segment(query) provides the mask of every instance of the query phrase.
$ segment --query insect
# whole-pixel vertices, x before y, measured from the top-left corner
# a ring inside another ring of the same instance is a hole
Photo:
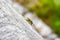
[[[32,25],[34,23],[28,18],[26,18],[26,20],[28,23]]]

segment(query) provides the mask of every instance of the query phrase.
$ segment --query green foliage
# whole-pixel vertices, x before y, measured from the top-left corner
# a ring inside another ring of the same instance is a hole
[[[54,32],[58,35],[60,36],[60,0],[39,0],[38,3],[37,3],[33,6],[32,7],[28,7],[29,10],[35,12],[37,16],[43,19],[46,19],[47,16],[48,18],[49,19],[51,23],[49,24],[51,27],[53,31]]]

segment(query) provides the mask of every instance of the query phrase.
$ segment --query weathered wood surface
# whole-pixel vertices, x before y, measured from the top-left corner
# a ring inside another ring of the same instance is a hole
[[[0,40],[43,40],[43,38],[31,27],[32,26],[28,24],[25,20],[19,13],[20,12],[18,12],[12,7],[14,6],[9,3],[11,1],[9,0],[0,0]]]

